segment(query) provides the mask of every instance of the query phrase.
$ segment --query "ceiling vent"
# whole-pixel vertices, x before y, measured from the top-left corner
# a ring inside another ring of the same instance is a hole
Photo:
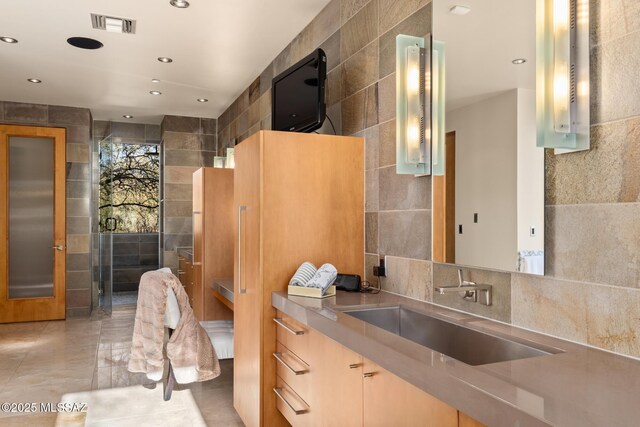
[[[95,29],[105,30],[111,32],[129,34],[135,34],[136,21],[131,19],[113,17],[104,15],[94,14],[92,12],[91,17],[92,27]]]

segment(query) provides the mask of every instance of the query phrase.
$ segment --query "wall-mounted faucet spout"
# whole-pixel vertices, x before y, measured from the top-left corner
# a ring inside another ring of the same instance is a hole
[[[439,294],[443,295],[447,293],[464,293],[462,298],[469,301],[478,302],[481,304],[489,306],[492,304],[492,286],[484,284],[477,285],[475,282],[463,280],[463,274],[462,269],[458,269],[458,274],[459,282],[458,286],[448,286],[436,287],[435,289]],[[480,299],[478,294],[482,294]]]

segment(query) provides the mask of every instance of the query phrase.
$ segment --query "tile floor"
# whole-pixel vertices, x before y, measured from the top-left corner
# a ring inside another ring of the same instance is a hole
[[[111,317],[94,316],[91,320],[84,319],[0,325],[0,402],[31,403],[58,403],[64,394],[101,389],[121,388],[149,383],[144,374],[130,374],[126,369],[131,343],[135,310],[135,306],[124,306],[114,309]],[[208,426],[239,426],[243,425],[233,407],[233,360],[222,360],[221,364],[222,372],[221,376],[211,381],[182,386],[190,390]],[[0,412],[0,426],[54,426],[56,413],[16,414]]]

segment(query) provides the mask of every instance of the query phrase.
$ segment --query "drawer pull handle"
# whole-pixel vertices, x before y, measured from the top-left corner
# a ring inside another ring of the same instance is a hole
[[[351,369],[355,369],[360,367],[360,364],[350,364],[349,367]]]
[[[299,375],[304,374],[308,372],[307,370],[297,370],[292,367],[288,364],[282,359],[282,353],[280,352],[274,352],[273,355],[277,361],[287,368],[290,371],[296,375]]]
[[[364,373],[363,376],[365,378],[370,378],[374,376],[374,372],[366,372],[368,373]]]
[[[294,415],[300,415],[305,413],[308,412],[306,409],[296,410],[286,399],[282,394],[283,389],[279,387],[275,387],[277,388],[273,388],[273,390],[278,397],[296,414]]]
[[[284,323],[281,318],[273,318],[273,321],[282,327],[286,330],[294,335],[300,335],[304,334],[304,331],[296,330]]]

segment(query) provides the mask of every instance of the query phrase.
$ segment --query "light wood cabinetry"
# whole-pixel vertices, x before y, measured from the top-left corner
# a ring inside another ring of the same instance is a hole
[[[233,170],[229,169],[209,168],[201,168],[193,173],[193,253],[192,306],[195,316],[200,320],[227,320],[233,318],[233,312],[216,298],[211,287],[215,278],[232,277],[233,273]]]
[[[371,362],[365,359],[363,369],[364,426],[414,426],[418,425],[426,427],[454,427],[458,425],[458,414],[456,409],[435,398]]]
[[[276,334],[275,311],[271,305],[271,291],[285,290],[291,277],[302,262],[309,261],[319,267],[323,263],[332,263],[342,273],[363,274],[364,270],[364,146],[361,138],[262,131],[255,134],[235,147],[234,201],[234,357],[234,406],[245,424],[250,427],[266,425],[287,425],[290,409],[273,391],[280,381],[285,394],[294,399],[291,389],[276,373]],[[305,344],[285,340],[282,344],[305,361]]]
[[[292,426],[339,426],[368,427],[372,426],[473,427],[484,427],[482,424],[414,386],[320,333],[300,323],[281,312],[277,312],[277,357],[274,357],[278,363],[276,367],[278,390],[276,406]]]
[[[193,305],[193,266],[190,260],[179,255],[178,277],[186,292],[189,298],[191,305]]]

